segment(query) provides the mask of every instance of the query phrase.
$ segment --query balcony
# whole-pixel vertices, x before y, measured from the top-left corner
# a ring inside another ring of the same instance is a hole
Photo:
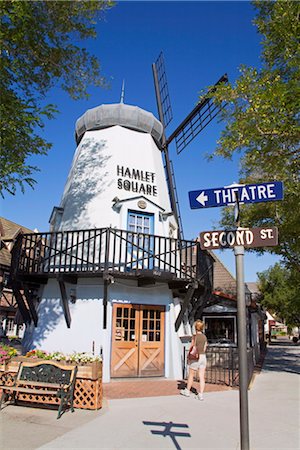
[[[139,278],[144,277],[187,282],[200,280],[203,271],[198,261],[199,252],[204,254],[199,247],[199,242],[182,240],[109,228],[97,229],[64,231],[48,233],[37,233],[20,235],[14,247],[12,261],[12,275],[14,279],[28,280],[56,277],[60,275],[71,275],[75,277],[94,277],[109,273],[115,277],[126,278]]]
[[[183,299],[180,311],[176,320],[175,327],[177,331],[183,318],[184,313],[191,303],[193,314],[200,305],[205,306],[205,293],[211,292],[212,280],[212,257],[206,252],[201,250],[199,242],[176,239],[147,234],[137,233],[111,228],[64,231],[48,233],[42,233],[20,234],[17,238],[12,253],[11,276],[11,285],[24,321],[29,324],[33,320],[37,327],[38,316],[35,306],[36,289],[50,278],[56,278],[59,284],[66,323],[70,328],[71,320],[67,293],[65,286],[66,282],[76,284],[78,278],[93,277],[104,278],[104,293],[103,304],[105,309],[103,326],[106,328],[107,285],[115,278],[123,278],[136,280],[138,286],[153,284],[157,281],[167,283],[173,293]],[[204,295],[203,300],[199,299]]]

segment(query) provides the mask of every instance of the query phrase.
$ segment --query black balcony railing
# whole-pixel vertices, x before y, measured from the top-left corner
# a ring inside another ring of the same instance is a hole
[[[142,271],[149,271],[153,274],[164,273],[171,275],[173,279],[193,280],[201,278],[201,269],[197,263],[198,255],[201,251],[197,242],[163,237],[154,235],[131,232],[109,228],[101,229],[78,230],[44,233],[21,234],[14,247],[12,265],[13,275],[35,275],[68,274],[97,273],[107,271],[125,276]]]

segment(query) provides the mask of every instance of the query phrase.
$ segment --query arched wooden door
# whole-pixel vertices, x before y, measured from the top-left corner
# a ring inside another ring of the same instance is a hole
[[[164,320],[165,314],[163,306],[156,306],[125,304],[113,304],[112,338],[111,377],[139,377],[160,376],[164,376]]]

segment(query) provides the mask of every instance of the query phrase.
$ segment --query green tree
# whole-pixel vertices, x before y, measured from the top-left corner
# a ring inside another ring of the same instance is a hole
[[[220,106],[226,104],[222,111],[222,116],[225,126],[213,156],[221,156],[230,159],[236,152],[241,154],[240,183],[255,183],[278,180],[284,182],[284,201],[275,202],[246,205],[241,208],[241,225],[254,227],[259,226],[279,226],[279,246],[271,248],[254,249],[258,252],[268,251],[278,254],[292,267],[300,270],[300,185],[299,181],[300,165],[300,153],[299,149],[300,135],[299,112],[300,100],[300,46],[299,42],[300,30],[300,2],[288,1],[254,1],[257,12],[255,23],[262,36],[262,65],[260,69],[249,67],[241,67],[239,77],[234,84],[220,85],[211,95]],[[231,226],[233,221],[232,209],[225,208],[221,222],[223,226]]]
[[[281,264],[277,263],[266,271],[258,274],[259,281],[258,285],[261,293],[261,304],[268,310],[273,313],[290,327],[296,326],[300,326],[300,288],[299,273],[293,270],[288,269]]]
[[[32,177],[37,168],[28,164],[28,157],[37,154],[46,154],[52,146],[38,134],[44,126],[44,120],[53,118],[56,111],[55,104],[44,105],[46,95],[53,86],[59,86],[74,99],[87,97],[87,87],[91,84],[103,86],[104,80],[100,74],[98,60],[77,42],[96,37],[95,25],[97,20],[113,3],[109,1],[88,0],[84,1],[24,1],[12,0],[1,2],[1,60],[0,83],[1,95],[0,110],[1,132],[0,169],[0,193],[3,197],[4,191],[14,194],[18,185],[23,191],[26,183],[33,187],[35,181]]]

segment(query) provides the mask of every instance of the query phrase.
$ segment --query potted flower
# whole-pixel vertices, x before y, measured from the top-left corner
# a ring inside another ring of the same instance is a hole
[[[61,361],[66,363],[78,366],[78,376],[84,378],[95,380],[102,378],[102,360],[101,356],[95,355],[85,352],[75,352],[71,354],[64,354],[58,351],[48,353],[43,350],[38,349],[34,349],[26,352],[25,358],[32,358],[36,360],[50,360]]]
[[[11,359],[13,357],[18,355],[18,351],[14,348],[10,346],[3,343],[0,343],[0,366],[1,370],[6,370],[6,367],[9,362]]]

